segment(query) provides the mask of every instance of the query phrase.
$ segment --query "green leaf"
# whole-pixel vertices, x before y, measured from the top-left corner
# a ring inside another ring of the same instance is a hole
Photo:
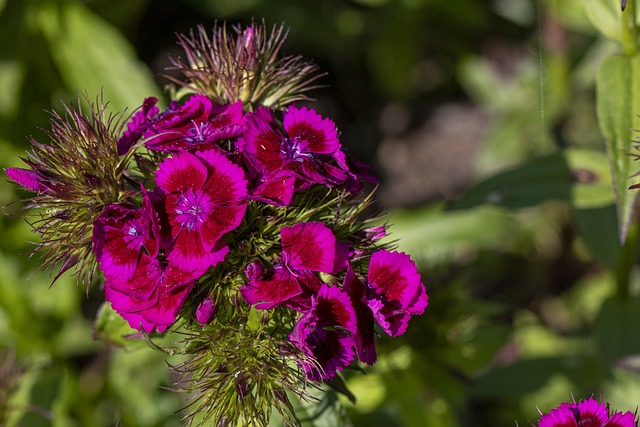
[[[489,206],[481,206],[476,208],[458,211],[444,211],[436,210],[430,207],[406,211],[402,212],[398,211],[390,213],[385,219],[393,225],[390,238],[397,241],[399,249],[420,258],[436,260],[453,256],[463,255],[469,251],[481,249],[511,250],[530,241],[528,230],[512,215],[500,208]]]
[[[347,397],[352,404],[356,404],[356,397],[348,388],[344,380],[340,375],[336,375],[335,377],[325,382],[329,386],[335,391]]]
[[[110,303],[104,302],[97,313],[94,331],[94,336],[111,344],[127,349],[131,349],[145,347],[145,342],[140,334],[129,326],[128,322],[123,319],[119,314],[112,309]]]
[[[550,378],[556,375],[566,374],[571,366],[575,368],[575,360],[573,366],[568,358],[560,357],[551,357],[522,360],[506,366],[500,366],[488,372],[484,375],[476,379],[471,392],[474,397],[485,399],[500,399],[507,400],[516,399],[543,388]]]
[[[586,209],[576,209],[574,212],[576,222],[576,226],[585,242],[594,259],[611,271],[615,270],[617,266],[621,248],[620,241],[616,238],[617,230],[617,225],[615,207],[611,205],[602,208]]]
[[[306,401],[292,395],[289,395],[294,410],[300,421],[300,427],[349,427],[353,425],[349,419],[346,410],[338,398],[338,395],[333,390],[329,390],[324,387],[318,388],[311,386],[307,390],[312,397],[312,399]],[[282,417],[273,412],[269,425],[272,427],[284,427]]]
[[[640,323],[640,297],[624,298],[612,297],[604,302],[596,323],[595,329],[595,333],[600,354],[599,360],[605,369],[611,369],[612,364],[623,357],[640,353],[640,330],[637,328]]]
[[[564,151],[547,156],[537,158],[518,167],[493,176],[475,186],[453,205],[454,209],[467,208],[485,203],[514,208],[520,208],[538,205],[543,202],[554,199],[567,201],[579,208],[595,208],[613,204],[615,197],[610,185],[610,178],[606,156],[598,151],[582,149],[569,149]]]
[[[151,96],[161,97],[159,91],[148,68],[138,60],[132,47],[124,37],[113,27],[78,2],[64,2],[57,4],[50,4],[37,9],[38,23],[49,44],[53,58],[69,90],[73,93],[79,90],[86,90],[91,99],[101,93],[115,111],[121,111],[126,108],[132,109],[140,105],[145,98]]]
[[[0,61],[0,116],[12,117],[15,113],[20,100],[20,93],[25,74],[24,70],[21,63],[17,61]]]
[[[629,191],[628,187],[636,181],[630,177],[638,171],[637,167],[632,167],[633,160],[627,153],[633,141],[637,139],[636,129],[640,129],[640,56],[636,55],[632,57],[615,56],[607,58],[600,68],[597,77],[597,112],[599,125],[604,136],[616,198],[619,237],[621,241],[625,240],[627,234],[636,196],[636,191]]]
[[[583,3],[587,17],[598,31],[608,38],[621,42],[623,41],[622,26],[620,22],[622,18],[622,14],[619,2],[611,0],[584,0]]]

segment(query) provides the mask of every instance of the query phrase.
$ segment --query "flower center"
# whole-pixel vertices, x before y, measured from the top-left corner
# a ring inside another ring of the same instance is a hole
[[[304,157],[308,157],[312,155],[303,151],[304,147],[302,144],[302,139],[299,137],[292,137],[294,138],[285,137],[282,142],[281,152],[285,155],[287,159],[296,161],[301,162],[304,160]]]
[[[206,194],[200,193],[196,193],[192,190],[188,190],[187,192],[181,194],[177,200],[175,206],[174,211],[176,215],[176,220],[180,225],[182,227],[191,230],[198,225],[203,223],[208,216],[209,212],[208,206],[209,202],[209,198]]]
[[[187,132],[187,136],[185,137],[185,141],[191,144],[201,144],[207,142],[211,137],[213,133],[213,129],[209,122],[197,123],[193,121],[193,125]]]

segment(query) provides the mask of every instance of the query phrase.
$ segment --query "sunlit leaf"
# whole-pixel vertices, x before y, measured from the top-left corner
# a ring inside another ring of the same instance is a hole
[[[620,4],[615,1],[607,0],[584,0],[582,3],[589,19],[599,32],[611,39],[622,42],[622,34],[620,21],[622,13],[620,8]]]
[[[137,59],[134,50],[124,37],[113,27],[78,2],[63,2],[38,9],[38,22],[43,33],[50,45],[51,52],[68,88],[72,93],[85,89],[91,98],[103,92],[106,99],[116,112],[128,107],[130,111],[142,103],[143,99],[150,96],[162,97],[147,67]]]
[[[628,191],[628,187],[635,182],[631,177],[638,170],[628,153],[633,140],[637,139],[637,135],[634,129],[640,129],[640,56],[636,55],[632,57],[614,56],[607,58],[599,70],[597,77],[597,111],[599,124],[605,140],[617,203],[619,239],[625,241],[631,218],[636,197],[636,191]]]
[[[398,248],[420,258],[439,260],[453,256],[454,257],[479,249],[507,250],[516,248],[529,241],[528,232],[516,218],[500,208],[488,206],[481,206],[471,209],[452,211],[442,211],[429,207],[412,210],[392,212],[386,219],[393,225],[390,238],[398,241]]]
[[[94,330],[94,336],[111,344],[129,349],[144,347],[146,345],[140,334],[135,335],[137,331],[133,330],[125,320],[112,309],[110,303],[104,302],[97,314]]]
[[[513,208],[520,208],[534,206],[549,200],[564,200],[571,203],[578,208],[592,208],[610,205],[614,202],[614,194],[611,188],[606,155],[598,151],[579,149],[569,149],[564,151],[535,159],[516,168],[494,175],[471,189],[454,204],[454,208],[466,208],[486,203]]]

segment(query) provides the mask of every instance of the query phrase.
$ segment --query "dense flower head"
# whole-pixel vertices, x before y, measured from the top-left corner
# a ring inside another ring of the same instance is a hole
[[[287,392],[306,398],[306,383],[334,380],[347,367],[358,362],[370,365],[376,363],[376,329],[394,337],[404,333],[412,316],[424,313],[429,301],[415,262],[406,253],[393,251],[385,240],[389,225],[375,225],[369,213],[373,204],[373,191],[365,185],[375,181],[369,167],[349,157],[340,140],[337,125],[308,106],[294,105],[310,87],[316,67],[296,57],[281,58],[278,54],[286,33],[275,27],[269,36],[264,25],[252,24],[229,35],[224,27],[216,27],[211,39],[203,29],[178,39],[186,51],[186,61],[172,60],[186,78],[165,109],[154,96],[145,99],[135,113],[110,121],[99,108],[88,118],[69,108],[69,122],[55,115],[51,146],[34,142],[34,151],[25,161],[28,167],[7,169],[7,177],[35,194],[29,206],[46,210],[36,231],[42,236],[48,266],[62,262],[61,272],[75,264],[102,272],[105,304],[152,343],[153,334],[177,332],[188,338],[173,351],[192,356],[176,369],[194,395],[193,411],[214,419],[212,424],[268,425],[271,411],[276,409],[290,425],[296,421]]]
[[[637,427],[636,416],[630,412],[610,412],[606,405],[592,398],[575,403],[563,403],[558,407],[553,409],[547,414],[543,414],[538,424],[538,427],[577,427],[581,426],[598,427]]]

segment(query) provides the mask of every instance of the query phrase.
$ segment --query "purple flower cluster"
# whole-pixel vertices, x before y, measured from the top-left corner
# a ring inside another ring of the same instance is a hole
[[[244,114],[242,101],[220,106],[204,95],[194,94],[183,103],[173,102],[161,112],[154,97],[146,99],[117,141],[117,156],[128,156],[142,147],[157,157],[152,177],[138,179],[133,196],[107,205],[93,222],[92,250],[105,277],[105,299],[136,330],[163,332],[174,323],[197,281],[225,260],[239,225],[256,220],[245,216],[249,206],[295,207],[296,195],[321,185],[355,197],[372,178],[365,166],[347,157],[340,144],[335,124],[307,107],[290,106],[280,113],[262,106]],[[273,254],[255,257],[240,267],[247,279],[238,290],[244,301],[259,310],[284,309],[299,313],[288,339],[315,363],[300,362],[309,379],[330,379],[356,357],[365,364],[375,363],[374,324],[391,336],[404,334],[411,316],[423,313],[429,301],[415,265],[406,254],[383,249],[366,251],[338,238],[328,223],[312,220],[289,223],[279,229],[280,242],[272,242]],[[7,171],[8,176],[29,190],[48,192],[51,185],[35,171],[14,168]],[[216,314],[216,301],[211,298],[200,301],[195,317],[202,325],[210,322]],[[385,226],[360,230],[370,247],[386,233]],[[355,273],[353,261],[362,277]]]
[[[404,333],[412,316],[424,313],[429,301],[417,267],[409,257],[383,241],[388,225],[371,226],[372,183],[377,182],[369,167],[345,154],[335,123],[308,107],[295,105],[318,77],[316,66],[296,56],[278,56],[287,31],[253,24],[246,29],[235,28],[236,38],[230,37],[225,27],[215,28],[211,39],[203,28],[179,38],[187,60],[171,60],[186,79],[172,81],[182,87],[166,108],[151,96],[129,117],[107,114],[105,105],[92,105],[89,115],[69,105],[65,117],[54,115],[49,145],[35,141],[23,168],[7,168],[6,176],[35,194],[27,207],[39,209],[33,230],[42,238],[36,250],[43,253],[45,268],[60,266],[58,276],[74,266],[82,283],[91,284],[95,271],[102,270],[106,303],[134,329],[149,334],[174,330],[181,335],[176,352],[193,356],[175,368],[182,388],[196,395],[191,417],[204,412],[214,425],[250,420],[266,426],[274,407],[290,424],[297,420],[286,394],[287,390],[305,399],[307,381],[328,381],[355,360],[370,365],[376,362],[376,330],[394,337]],[[251,404],[239,404],[250,395]]]
[[[278,262],[267,270],[260,263],[251,263],[246,270],[248,282],[241,290],[244,300],[260,309],[270,309],[280,305],[299,311],[302,315],[289,337],[302,351],[320,363],[321,369],[311,364],[303,364],[309,378],[316,380],[332,378],[337,370],[344,368],[354,359],[354,348],[360,362],[374,364],[377,356],[374,341],[374,323],[391,336],[398,336],[405,332],[411,315],[422,314],[429,301],[415,265],[406,254],[381,250],[374,252],[371,257],[365,282],[359,279],[349,264],[349,259],[353,254],[348,245],[338,241],[326,224],[315,222],[305,222],[281,229],[282,253]],[[318,272],[345,276],[341,286],[330,286],[320,280]]]
[[[558,407],[552,410],[547,414],[543,414],[538,424],[539,427],[576,427],[581,426],[604,427],[637,427],[635,415],[630,412],[614,412],[610,413],[605,404],[597,401],[592,398],[576,403],[563,403]]]

